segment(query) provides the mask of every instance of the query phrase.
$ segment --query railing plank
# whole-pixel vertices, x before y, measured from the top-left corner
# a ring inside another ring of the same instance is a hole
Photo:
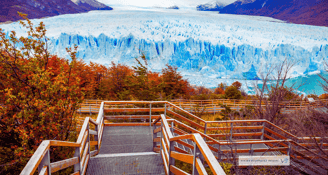
[[[167,144],[165,144],[163,139],[161,139],[162,147],[163,152],[164,150],[165,157],[167,161],[167,165],[169,160],[168,150],[170,149],[167,149]]]
[[[170,165],[170,170],[173,174],[178,175],[190,175],[190,174],[180,169],[173,165]]]
[[[153,133],[156,133],[161,132],[161,127],[157,128],[156,128]]]
[[[98,141],[90,141],[90,146],[93,146],[98,145]]]
[[[105,107],[104,112],[149,112],[150,110],[150,108],[106,108]],[[165,109],[163,108],[152,108],[152,110],[151,108],[152,112],[164,112]]]
[[[42,141],[42,142],[28,162],[20,174],[23,175],[33,174],[38,167],[38,166],[45,155],[49,149],[50,147],[50,141],[46,140],[44,141]]]
[[[182,120],[184,121],[188,121],[186,122],[190,123],[191,126],[194,126],[202,129],[203,131],[205,127],[187,118],[181,115],[170,110],[167,110],[168,113],[173,115],[173,116],[177,117]]]
[[[171,151],[171,157],[177,160],[178,160],[191,164],[193,164],[193,155],[180,153],[175,151]]]
[[[84,134],[86,131],[88,125],[89,119],[89,117],[86,117],[82,126],[81,130],[79,134],[79,136],[77,140],[77,143],[81,143],[84,136]]]
[[[261,129],[264,127],[262,126],[235,126],[233,127],[232,128],[234,130],[249,129]],[[231,130],[231,128],[232,127],[209,127],[208,126],[207,131],[218,130]]]
[[[78,157],[73,157],[75,158],[72,158],[56,162],[50,164],[51,168],[51,173],[53,173],[66,168],[78,163],[79,163],[79,161]]]
[[[80,144],[75,142],[61,141],[54,140],[50,140],[50,145],[53,146],[60,146],[75,147],[80,147]]]
[[[281,139],[282,139],[286,140],[287,138],[281,135],[266,127],[265,126],[265,131],[266,131],[280,138]]]
[[[91,129],[89,129],[89,133],[92,135],[98,135],[97,131],[95,131]]]
[[[89,153],[86,158],[86,161],[83,167],[82,175],[85,175],[87,168],[88,163],[90,158],[89,155]]]
[[[80,164],[81,164],[81,166],[82,168],[85,163],[85,160],[87,156],[88,154],[89,156],[88,151],[89,147],[89,143],[86,143],[85,149],[84,149]]]
[[[165,170],[165,174],[168,175],[169,170],[165,156],[163,150],[161,150],[161,156],[162,154],[161,158],[162,156],[162,162],[163,160]]]
[[[87,130],[84,134],[84,135],[80,148],[81,151],[85,149],[84,148],[86,144],[85,144],[88,136],[88,132]],[[81,157],[83,156],[81,155],[80,155]]]
[[[173,104],[174,103],[167,102],[167,104],[168,104],[177,109],[178,109],[183,112],[187,114],[200,121],[205,123],[206,121],[205,120],[200,118],[195,115],[194,115],[187,111]]]
[[[204,166],[199,158],[196,158],[196,168],[199,174],[200,175],[207,175],[207,174],[206,170]]]
[[[184,142],[180,140],[175,141],[180,144],[193,150],[194,148],[194,146],[185,142]]]
[[[90,154],[91,157],[97,154],[98,154],[98,150],[93,150],[95,151],[91,151]]]
[[[174,138],[169,139],[170,141],[174,141],[184,139],[192,139],[193,137],[193,135],[191,134],[186,134],[188,135],[183,135],[172,137]]]
[[[231,135],[235,137],[240,136],[261,136],[262,134],[262,132],[256,132],[252,133],[234,133]],[[230,135],[230,133],[226,133],[228,134],[208,134],[208,136],[213,137],[229,137]]]
[[[153,142],[160,142],[161,140],[161,138],[159,137],[155,138],[154,137]]]
[[[173,136],[170,130],[170,128],[166,120],[166,117],[162,114],[161,116],[164,127],[167,133],[168,139],[173,138]]]
[[[190,154],[188,152],[176,146],[174,146],[176,152],[177,151],[181,153],[188,154]]]
[[[40,172],[39,175],[48,175],[48,167],[46,166],[44,166]]]

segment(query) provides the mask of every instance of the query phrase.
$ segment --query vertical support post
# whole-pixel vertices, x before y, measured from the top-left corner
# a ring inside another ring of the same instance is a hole
[[[50,158],[50,150],[48,149],[45,155],[41,161],[38,167],[38,172],[40,173],[43,167],[46,166],[47,166],[48,174],[50,175],[51,173]]]
[[[221,145],[219,145],[218,150],[218,161],[220,162],[222,158],[221,157],[222,153],[221,149]]]
[[[88,133],[87,140],[86,138],[86,143],[89,143],[89,148],[88,146],[87,154],[90,154],[90,124],[88,123],[87,127]]]
[[[204,134],[206,134],[207,130],[207,122],[205,121],[205,122]]]
[[[81,162],[80,155],[80,147],[76,147],[75,150],[74,157],[77,157],[79,161],[78,162],[78,163],[74,165],[74,172],[79,172],[81,175],[81,169],[82,171],[80,164],[81,164],[80,160]]]
[[[166,117],[167,106],[166,102],[164,105],[165,109],[164,114]]]
[[[291,150],[291,144],[289,140],[288,143],[288,147],[287,154],[289,157]]]
[[[152,104],[151,103],[149,104],[150,108],[149,119],[149,124],[151,128],[151,122],[152,116],[151,118],[152,110],[151,112],[152,108]]]
[[[254,152],[253,147],[252,149],[252,144],[250,144],[250,151],[249,152],[250,156],[252,156]]]
[[[232,141],[233,127],[233,123],[231,123],[230,137],[230,141]]]
[[[212,104],[214,112],[214,116],[216,111],[215,102],[213,105],[213,101],[212,99]]]
[[[171,157],[171,151],[174,151],[174,141],[169,141],[169,149],[168,156],[169,154],[169,158],[168,162],[169,160],[168,169],[169,167],[169,170],[171,165],[175,166],[175,159]],[[169,171],[169,175],[175,175],[170,171]]]
[[[157,133],[154,133],[154,132],[156,128],[156,124],[154,124],[153,127],[153,150],[156,148],[157,144],[158,143],[154,142],[154,139],[157,138]],[[154,152],[155,152],[155,151],[154,150]]]
[[[90,117],[92,115],[91,110],[91,105],[89,103],[89,107]]]
[[[98,135],[94,135],[94,141],[97,141],[97,144],[98,142],[98,138],[99,136]],[[96,146],[95,144],[95,151],[96,149],[99,153],[99,148],[98,144]],[[98,134],[98,125],[95,125],[95,130]]]
[[[197,159],[200,155],[201,154],[199,149],[196,143],[194,143],[194,151],[193,164],[192,171],[192,175],[199,175],[199,174],[196,168],[196,157]]]
[[[262,127],[263,125],[262,131],[261,140],[264,140],[264,136],[265,128],[265,122],[263,122]]]

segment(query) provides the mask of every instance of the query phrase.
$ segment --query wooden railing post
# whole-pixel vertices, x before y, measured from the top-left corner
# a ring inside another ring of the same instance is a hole
[[[80,152],[80,147],[76,147],[75,150],[74,157],[77,157],[79,161],[78,162],[78,163],[74,165],[74,172],[79,172],[81,175],[81,168],[80,163],[81,165]]]
[[[253,144],[250,144],[250,147],[249,154],[252,156],[254,152],[253,148]]]
[[[94,141],[97,141],[98,144],[98,135],[94,135]],[[99,153],[99,149],[98,145],[99,144],[95,145],[95,151],[96,149]],[[95,125],[95,130],[97,134],[98,132],[98,125]]]
[[[205,122],[204,133],[205,135],[207,131],[207,122]]]
[[[153,127],[153,151],[155,147],[156,149],[157,144],[154,140],[156,137],[157,139],[157,135],[159,134],[155,133],[154,132],[156,128],[156,123],[154,123]]]
[[[91,105],[89,103],[89,107],[90,117],[92,115],[91,110]]]
[[[264,140],[265,126],[265,122],[263,122],[262,126],[263,126],[262,130],[261,133],[262,131],[261,140]]]
[[[165,107],[164,114],[166,117],[167,105],[165,102],[164,107]]]
[[[232,141],[233,129],[233,123],[231,123],[230,136],[230,141]]]
[[[88,123],[87,127],[88,133],[86,141],[87,144],[88,142],[89,146],[87,152],[87,154],[90,154],[90,146],[91,148],[90,143],[90,124]]]
[[[289,156],[291,152],[291,144],[289,140],[288,142],[288,146],[287,155]]]
[[[169,154],[169,161],[168,159],[169,163],[168,166],[170,170],[170,167],[171,165],[175,166],[175,159],[171,157],[171,151],[172,151],[176,150],[174,148],[174,141],[169,141],[169,151],[168,156]],[[169,169],[169,175],[175,175],[170,171]]]
[[[193,160],[192,175],[199,175],[199,174],[196,168],[196,158],[200,158],[199,157],[201,153],[196,143],[194,141],[194,151]]]
[[[49,175],[51,174],[50,158],[50,150],[48,149],[45,155],[41,161],[38,167],[38,172],[40,173],[43,167],[46,166],[47,166],[48,174]]]
[[[149,106],[150,110],[149,115],[149,124],[151,128],[151,123],[152,123],[151,119],[152,119],[151,115],[152,113],[152,104],[150,102]]]

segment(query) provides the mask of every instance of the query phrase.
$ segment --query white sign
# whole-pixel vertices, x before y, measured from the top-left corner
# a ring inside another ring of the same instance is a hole
[[[238,165],[241,166],[289,166],[290,164],[290,156],[282,155],[284,156],[239,156],[239,158]]]

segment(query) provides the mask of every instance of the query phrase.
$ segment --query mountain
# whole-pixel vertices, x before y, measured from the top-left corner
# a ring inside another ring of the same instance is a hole
[[[267,16],[283,20],[294,23],[301,24],[305,24],[321,26],[328,26],[328,0],[254,0],[249,0],[245,1],[243,0],[239,0],[227,6],[220,10],[220,13],[233,14],[253,15],[262,16]]]
[[[0,22],[12,21],[16,21],[22,19],[17,13],[17,11],[28,14],[28,18],[32,19],[35,18],[39,18],[53,16],[64,14],[68,14],[85,12],[93,10],[112,10],[112,8],[105,5],[94,0],[76,0],[73,2],[70,0],[1,0],[0,13]]]
[[[213,2],[209,2],[205,4],[198,5],[196,8],[198,11],[218,11],[222,9],[222,8],[226,6],[227,5],[223,3],[218,1],[211,1]]]

